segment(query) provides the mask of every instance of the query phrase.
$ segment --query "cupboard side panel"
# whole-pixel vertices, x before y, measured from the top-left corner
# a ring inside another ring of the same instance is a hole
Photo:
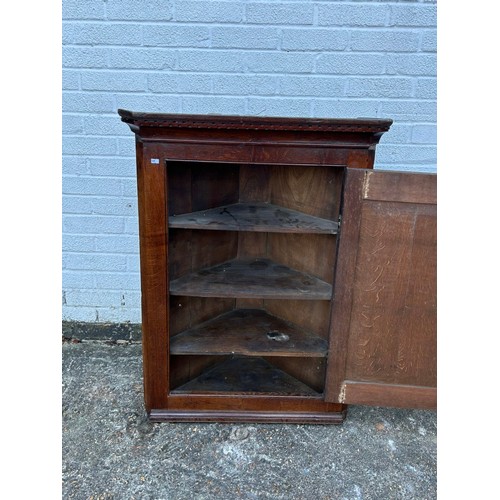
[[[140,252],[142,307],[142,332],[144,387],[145,404],[147,412],[153,408],[166,407],[168,380],[168,286],[167,252],[168,248],[167,233],[167,220],[166,177],[165,164],[158,146],[145,144],[136,140]],[[152,159],[160,159],[160,163],[151,163]]]

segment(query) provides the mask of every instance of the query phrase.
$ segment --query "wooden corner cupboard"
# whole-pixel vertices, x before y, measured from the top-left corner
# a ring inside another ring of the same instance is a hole
[[[143,113],[119,110],[120,118],[129,125],[136,137],[141,273],[144,388],[146,409],[152,421],[194,421],[340,423],[345,417],[348,404],[426,408],[436,407],[436,175],[373,170],[375,146],[393,121],[378,119],[328,119],[182,115]]]

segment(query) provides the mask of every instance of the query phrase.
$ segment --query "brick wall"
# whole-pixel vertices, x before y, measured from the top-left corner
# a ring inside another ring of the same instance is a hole
[[[257,1],[63,0],[63,320],[94,322],[140,322],[140,297],[134,145],[133,135],[115,112],[118,107],[136,111],[322,117],[389,117],[395,121],[390,132],[383,137],[377,151],[376,167],[435,172],[436,164],[436,5],[434,1]]]

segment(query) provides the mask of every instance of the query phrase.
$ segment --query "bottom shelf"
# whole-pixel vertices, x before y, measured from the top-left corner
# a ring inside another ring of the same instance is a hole
[[[227,394],[259,394],[318,397],[320,394],[305,384],[272,365],[261,357],[243,357],[235,356],[219,364],[190,381],[173,390],[171,394],[191,394],[195,393],[210,394],[222,393]]]

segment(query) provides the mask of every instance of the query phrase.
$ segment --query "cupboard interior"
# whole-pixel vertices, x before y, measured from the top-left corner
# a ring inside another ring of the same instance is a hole
[[[170,364],[170,392],[184,394],[261,394],[312,397],[320,397],[324,389],[333,277],[335,265],[339,211],[344,168],[325,166],[258,165],[167,161]]]

